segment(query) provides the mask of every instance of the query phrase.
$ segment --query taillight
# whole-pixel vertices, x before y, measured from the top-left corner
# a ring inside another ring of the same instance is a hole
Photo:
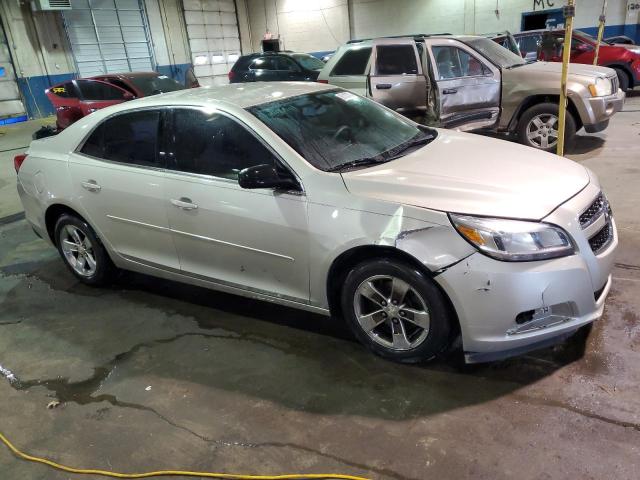
[[[16,173],[18,173],[20,168],[27,157],[27,155],[25,154],[21,154],[14,157],[14,166]]]
[[[229,81],[233,81],[236,75],[234,71],[232,70],[230,70],[228,74],[228,77]]]
[[[324,79],[318,79],[317,82],[318,83],[328,84],[328,80]]]

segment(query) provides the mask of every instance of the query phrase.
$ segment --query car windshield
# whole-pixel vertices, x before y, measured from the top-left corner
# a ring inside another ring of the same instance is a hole
[[[292,54],[291,56],[307,70],[314,70],[318,71],[323,69],[325,64],[319,59],[308,54]]]
[[[470,46],[479,52],[495,64],[503,68],[510,68],[526,64],[522,57],[499,45],[495,42],[486,38],[478,37],[467,41]]]
[[[127,79],[136,87],[143,92],[144,96],[149,96],[161,93],[171,92],[178,90],[185,89],[185,86],[170,78],[164,75],[154,76],[151,75],[147,76],[132,76]]]
[[[390,161],[413,149],[426,144],[436,136],[435,130],[418,126],[372,101],[349,92],[340,90],[305,94],[248,108],[248,110],[272,130],[316,168],[326,171],[336,171]]]

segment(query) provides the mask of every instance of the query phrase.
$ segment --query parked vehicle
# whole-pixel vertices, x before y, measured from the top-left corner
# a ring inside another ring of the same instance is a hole
[[[611,285],[611,271],[618,239],[614,220],[594,173],[564,158],[487,137],[422,126],[370,100],[338,88],[311,82],[219,86],[135,100],[94,113],[53,137],[32,142],[27,154],[15,158],[19,191],[27,220],[41,237],[57,247],[70,272],[87,285],[106,284],[117,267],[345,318],[359,340],[381,356],[409,363],[434,357],[459,337],[468,362],[492,360],[553,344],[600,317]]]
[[[549,151],[556,151],[561,64],[539,62],[528,64],[520,57],[486,38],[477,36],[417,36],[412,38],[386,38],[349,42],[338,50],[321,72],[318,81],[339,86],[371,98],[397,111],[408,113],[420,112],[426,116],[425,122],[462,130],[487,129],[499,132],[514,132],[522,144]],[[590,133],[601,131],[607,127],[610,117],[622,108],[625,94],[619,90],[615,71],[606,68],[589,66],[572,66],[568,81],[569,105],[566,126],[566,142],[571,143],[576,131],[583,127]]]
[[[605,41],[610,44],[635,45],[635,41],[629,37],[624,35],[620,35],[618,36],[614,36],[606,38]]]
[[[228,75],[230,83],[236,83],[262,81],[315,81],[324,65],[323,61],[309,54],[284,51],[279,52],[271,52],[257,53],[241,56],[233,66]]]
[[[64,129],[81,118],[99,109],[137,98],[184,89],[185,87],[173,79],[155,72],[136,72],[132,73],[126,73],[102,75],[85,79],[72,80],[55,85],[46,90],[45,93],[53,105],[56,111],[56,123],[57,131]]]
[[[632,45],[618,45],[602,42],[598,53],[598,65],[614,69],[618,77],[620,88],[626,92],[629,88],[633,88],[640,84],[640,48]],[[514,34],[520,50],[527,56],[532,56],[535,52],[536,58],[554,62],[561,62],[564,33],[563,29],[555,30],[534,30]],[[593,37],[579,30],[573,30],[570,57],[571,63],[592,65],[595,57],[595,48],[597,40]],[[556,41],[554,50],[545,56],[541,46],[544,32],[548,32]]]

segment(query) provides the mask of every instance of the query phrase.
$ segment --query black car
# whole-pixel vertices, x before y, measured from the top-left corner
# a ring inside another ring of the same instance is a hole
[[[270,52],[258,53],[242,56],[238,59],[228,74],[230,83],[238,83],[260,81],[315,81],[325,64],[321,60],[306,53],[284,52]]]

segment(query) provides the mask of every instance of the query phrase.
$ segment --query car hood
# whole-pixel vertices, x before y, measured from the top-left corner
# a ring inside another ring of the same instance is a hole
[[[560,76],[562,69],[562,62],[551,62],[537,61],[506,71],[518,71],[521,73],[542,73]],[[604,77],[612,75],[613,72],[609,68],[584,64],[571,63],[569,67],[569,76],[574,75],[587,76],[592,78],[598,76]]]
[[[348,190],[353,194],[381,200],[448,212],[500,217],[538,220],[543,218],[561,204],[584,188],[589,182],[588,170],[576,163],[558,156],[506,141],[470,134],[438,129],[438,135],[436,139],[424,147],[400,158],[384,164],[343,173],[343,179]]]

